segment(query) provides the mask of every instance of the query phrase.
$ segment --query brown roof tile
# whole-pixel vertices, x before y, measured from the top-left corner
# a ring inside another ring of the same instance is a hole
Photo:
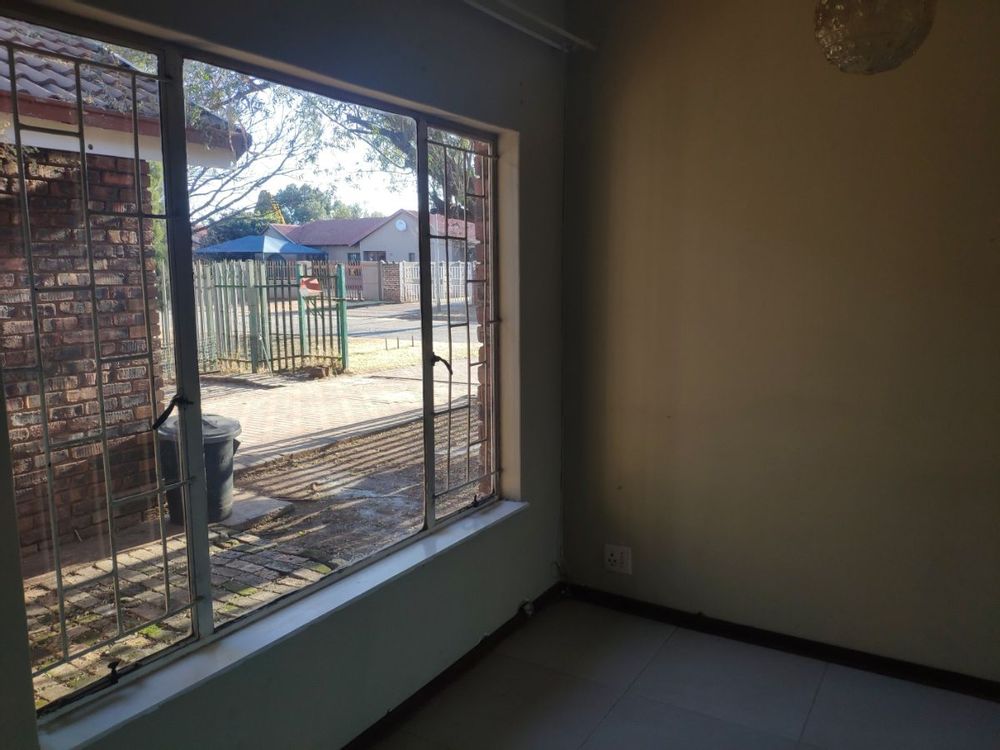
[[[415,212],[403,209],[389,216],[352,219],[336,219],[318,220],[300,225],[286,224],[270,224],[272,228],[286,238],[299,244],[310,246],[353,246],[401,213],[406,213],[413,219],[417,218]],[[444,235],[444,216],[440,214],[430,214],[430,227],[432,235]],[[449,229],[448,236],[457,239],[463,238],[463,220],[451,218],[448,222]],[[476,241],[475,223],[469,222],[467,228],[469,241]]]
[[[82,99],[87,110],[131,114],[131,74],[136,68],[106,45],[95,41],[15,20],[0,17],[0,41],[29,46],[39,54],[15,49],[14,58],[19,96],[72,106],[76,104],[75,66],[69,58],[115,66],[122,71],[81,64],[80,74]],[[140,116],[155,118],[158,114],[158,86],[157,81],[139,76],[136,82]],[[7,48],[3,45],[0,49],[0,92],[11,92],[11,87]]]
[[[387,222],[389,217],[369,217],[354,219],[337,219],[319,220],[299,225],[273,225],[276,230],[296,243],[314,246],[352,246]]]
[[[19,105],[22,114],[75,125],[77,97],[74,64],[80,62],[80,89],[87,125],[123,130],[131,130],[132,106],[132,76],[136,72],[136,94],[141,132],[156,135],[159,131],[159,87],[156,79],[141,75],[141,71],[107,44],[21,21],[0,17],[0,99],[10,96],[11,88],[8,43],[30,47],[32,51],[14,49],[14,59]],[[209,143],[241,153],[246,148],[247,134],[239,125],[231,125],[224,119],[199,107],[196,124],[188,128],[189,140]],[[0,109],[9,110],[11,104],[0,101]],[[88,62],[111,66],[115,69],[85,64]]]

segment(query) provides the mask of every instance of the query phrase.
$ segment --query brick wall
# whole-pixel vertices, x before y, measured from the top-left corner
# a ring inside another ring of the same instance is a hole
[[[401,284],[400,263],[383,263],[381,267],[382,271],[381,276],[381,301],[398,303],[402,301],[401,292]]]
[[[151,225],[142,228],[147,250],[141,258],[138,222],[128,217],[92,217],[93,275],[97,299],[98,337],[95,343],[89,289],[91,274],[82,209],[80,163],[78,154],[29,148],[26,161],[28,201],[38,308],[47,414],[42,414],[31,307],[28,259],[22,239],[18,164],[7,147],[0,171],[0,355],[15,476],[15,501],[23,551],[47,549],[51,544],[45,457],[42,448],[43,420],[47,420],[51,443],[80,439],[88,442],[51,453],[58,538],[63,542],[108,535],[103,462],[109,462],[113,496],[122,497],[155,485],[155,467],[149,426],[163,399],[159,352],[159,324],[156,309],[156,266]],[[91,211],[135,211],[137,195],[133,160],[89,155],[87,163]],[[156,502],[140,501],[115,511],[117,529],[134,523]],[[100,440],[101,417],[98,396],[97,350],[107,360],[101,369],[109,451],[105,457]],[[154,356],[152,373],[147,359],[147,308],[143,300],[142,263],[146,271]],[[140,191],[146,211],[150,205],[148,165],[141,163]],[[155,388],[151,403],[149,375]]]
[[[470,284],[469,289],[472,296],[470,302],[475,312],[478,346],[475,351],[470,351],[469,355],[472,362],[490,362],[492,356],[491,345],[487,339],[485,285],[481,284]],[[477,416],[480,421],[480,435],[493,434],[494,440],[497,436],[493,428],[490,406],[493,398],[493,385],[489,366],[476,367],[478,371],[477,400]],[[480,465],[485,473],[493,470],[490,443],[482,443],[479,448]],[[481,242],[476,246],[474,260],[480,268],[485,268],[486,254],[486,244]],[[486,495],[494,491],[500,491],[494,484],[492,478],[488,477],[480,481],[479,490],[481,494]]]

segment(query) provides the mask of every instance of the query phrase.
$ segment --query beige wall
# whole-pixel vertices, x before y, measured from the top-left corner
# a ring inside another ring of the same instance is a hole
[[[848,76],[827,65],[812,37],[812,2],[737,0],[702,3],[633,0],[628,3],[572,3],[576,28],[599,39],[600,53],[575,56],[570,85],[566,207],[565,516],[568,571],[577,582],[689,611],[988,678],[1000,679],[1000,64],[1000,3],[990,0],[940,2],[937,22],[924,48],[899,70],[875,77]],[[633,546],[634,576],[605,573],[601,563],[605,540]]]
[[[360,241],[360,249],[362,253],[372,251],[383,251],[387,253],[386,261],[391,262],[408,261],[410,254],[416,255],[418,251],[417,219],[408,214],[403,214],[388,222],[371,234]],[[395,223],[400,217],[407,223],[407,228],[402,232],[396,229]]]

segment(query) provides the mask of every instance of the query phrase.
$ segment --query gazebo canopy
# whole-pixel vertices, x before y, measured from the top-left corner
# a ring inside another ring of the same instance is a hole
[[[235,258],[269,257],[278,256],[290,256],[294,255],[315,258],[327,257],[324,251],[298,244],[288,240],[262,235],[249,235],[195,250],[195,254],[199,256],[213,256]]]

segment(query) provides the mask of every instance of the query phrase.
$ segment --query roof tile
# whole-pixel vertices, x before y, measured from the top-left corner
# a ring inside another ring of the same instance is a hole
[[[0,41],[32,47],[38,53],[16,50],[14,58],[19,94],[39,99],[71,104],[76,102],[74,63],[57,55],[64,55],[80,61],[81,92],[86,109],[127,114],[131,112],[131,81],[133,72],[141,72],[107,45],[81,37],[7,18],[0,18]],[[139,113],[147,118],[158,115],[158,85],[155,80],[139,75],[136,80]],[[0,92],[10,92],[11,87],[7,47],[0,47]],[[87,65],[87,61],[120,67],[121,72]]]

